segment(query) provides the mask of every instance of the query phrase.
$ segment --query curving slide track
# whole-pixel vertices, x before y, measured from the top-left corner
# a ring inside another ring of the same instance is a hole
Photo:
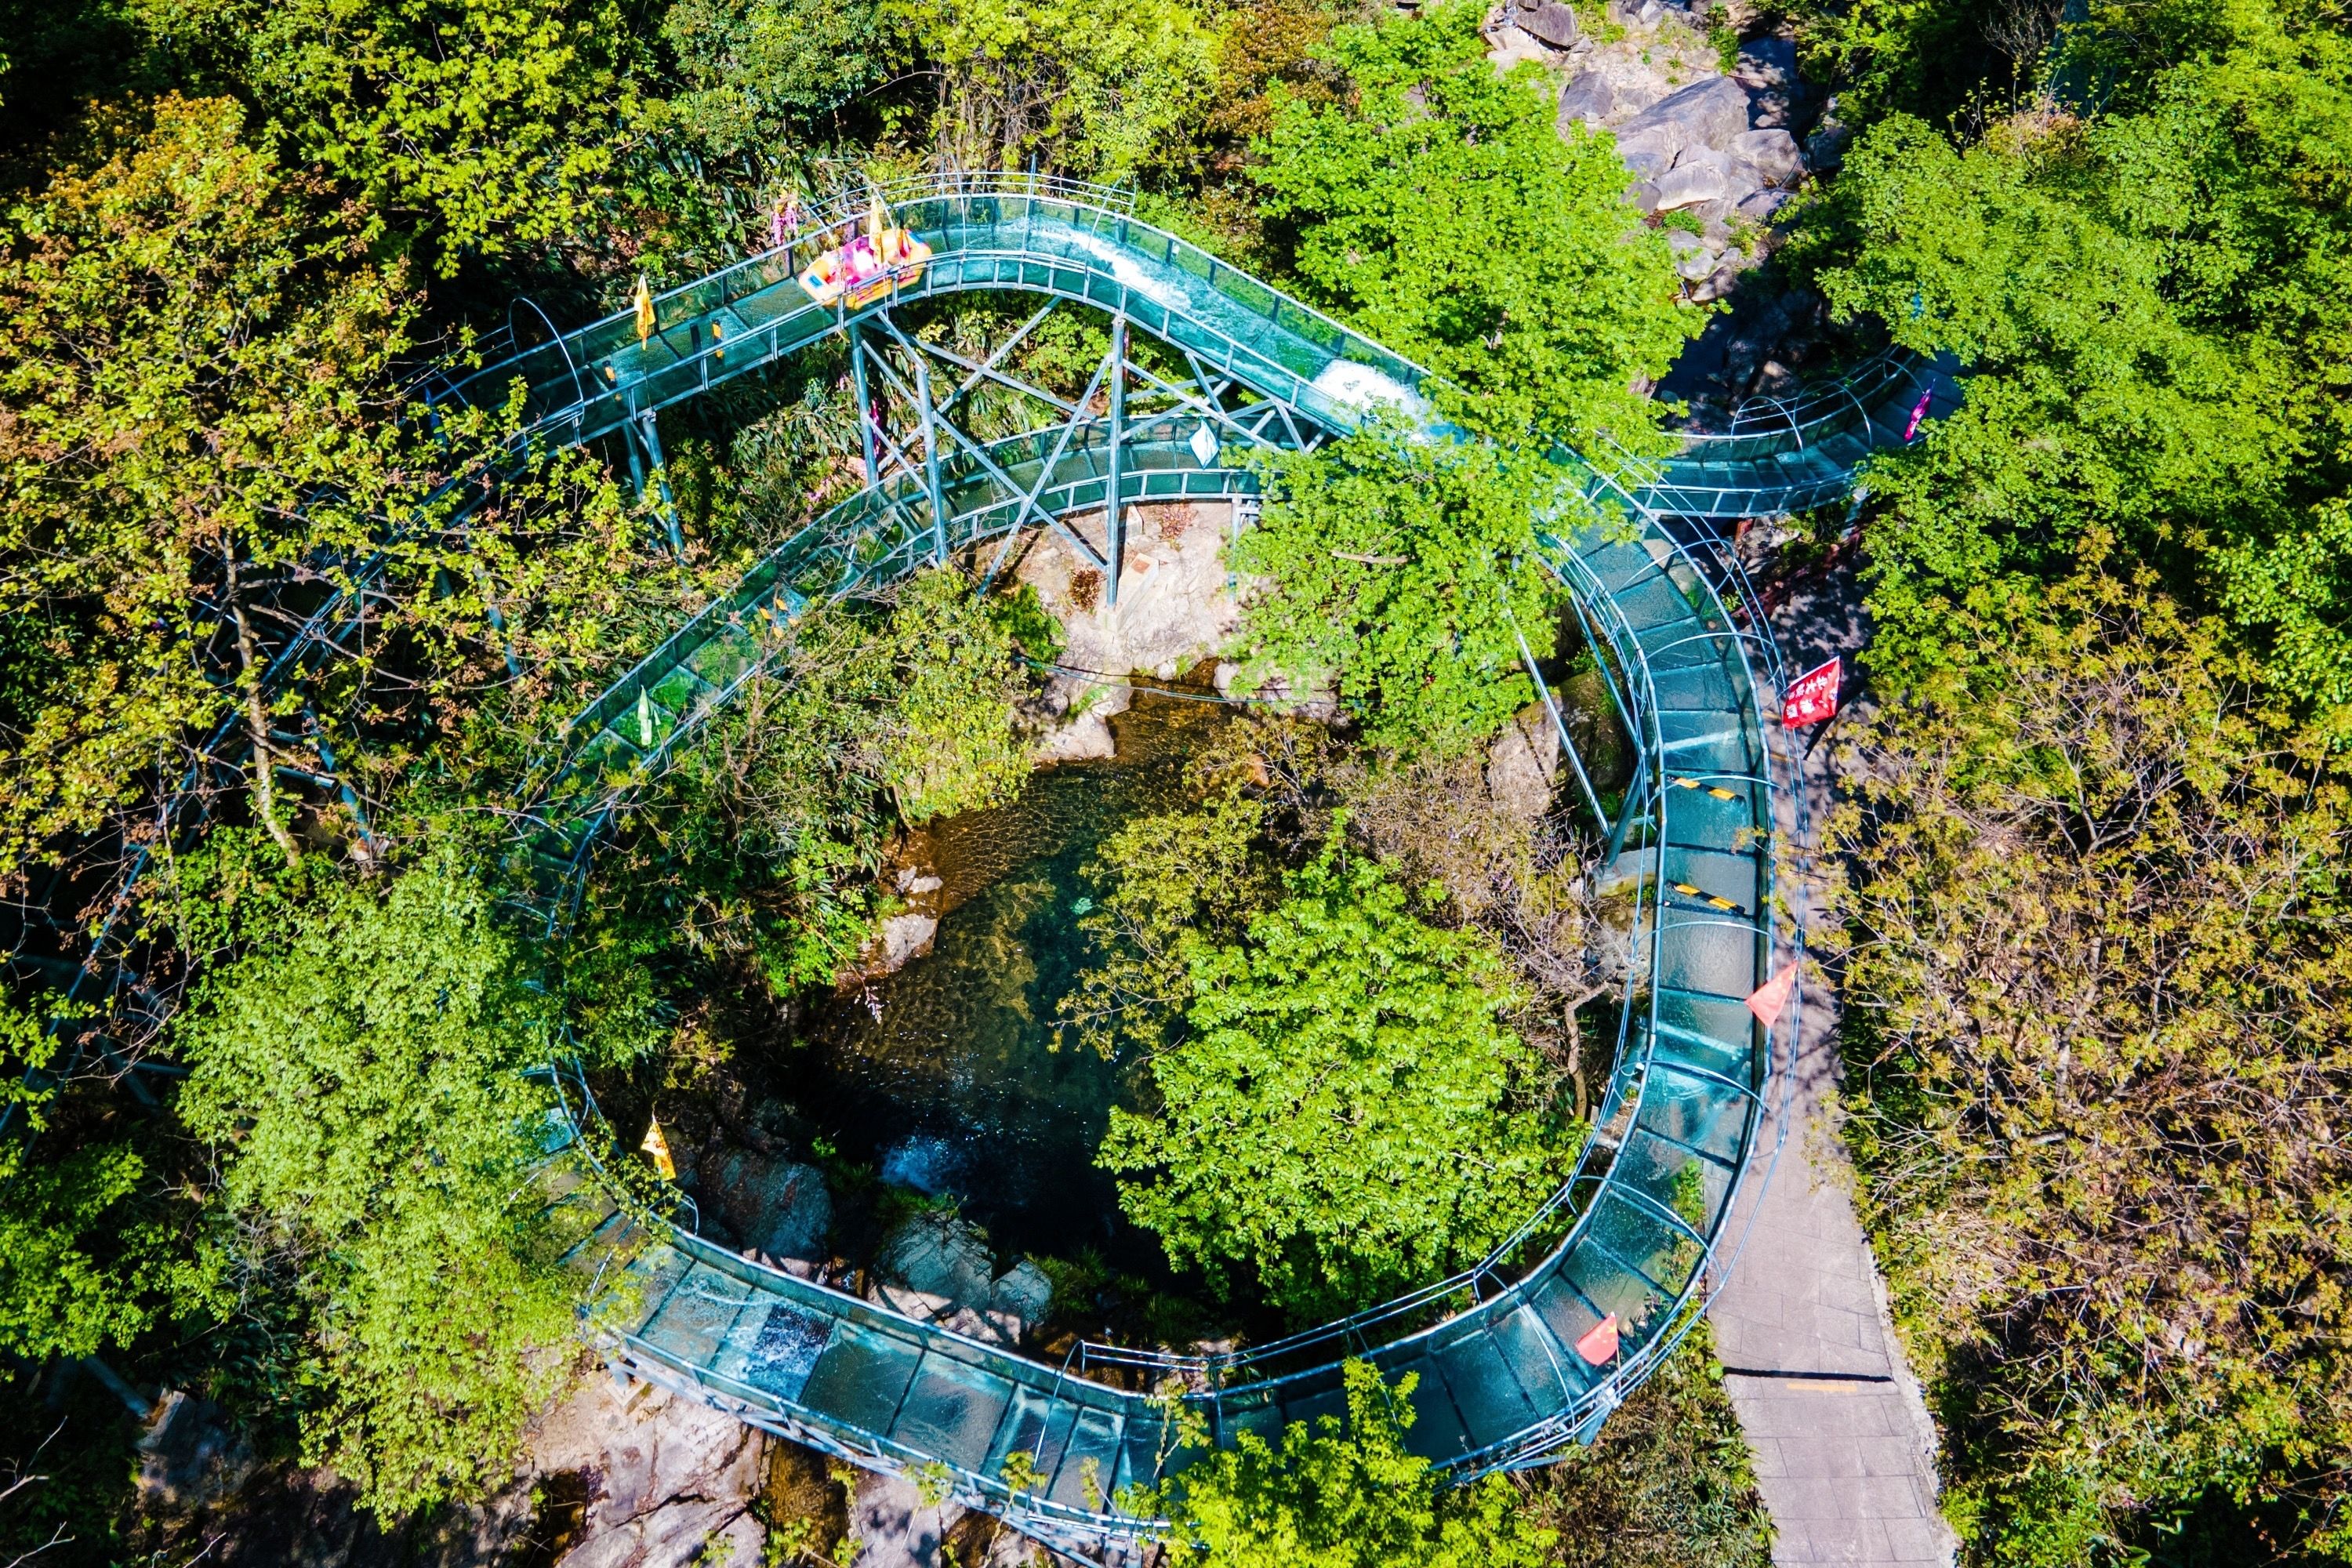
[[[1224,1356],[1181,1358],[1081,1344],[1059,1365],[1028,1360],[743,1258],[614,1199],[588,1137],[554,1211],[599,1284],[594,1326],[615,1368],[679,1388],[754,1423],[878,1468],[944,1466],[956,1496],[1064,1549],[1099,1557],[1158,1527],[1118,1508],[1118,1494],[1178,1467],[1165,1404],[1087,1374],[1115,1366],[1119,1383],[1175,1388],[1222,1439],[1340,1410],[1342,1358],[1364,1354],[1389,1377],[1416,1375],[1412,1447],[1461,1476],[1538,1462],[1591,1434],[1685,1331],[1727,1265],[1727,1215],[1753,1165],[1774,1071],[1774,1040],[1742,1004],[1802,939],[1775,925],[1776,795],[1790,780],[1773,721],[1778,658],[1727,559],[1684,542],[1664,519],[1757,514],[1822,503],[1847,487],[1859,457],[1902,436],[1925,374],[1890,360],[1762,431],[1693,439],[1675,459],[1609,471],[1561,452],[1582,501],[1540,525],[1539,539],[1591,633],[1640,761],[1601,875],[1627,893],[1633,959],[1617,1065],[1576,1173],[1524,1231],[1472,1270],[1344,1322]],[[579,716],[536,777],[539,833],[526,849],[559,887],[575,878],[613,806],[762,664],[803,608],[1025,527],[1142,500],[1247,496],[1253,481],[1227,458],[1240,447],[1306,445],[1352,430],[1382,404],[1429,420],[1420,368],[1080,188],[942,181],[893,194],[896,216],[934,251],[921,279],[861,315],[814,304],[794,281],[798,247],[757,258],[656,300],[657,330],[641,343],[632,318],[618,315],[437,389],[436,399],[500,403],[522,381],[534,445],[585,442],[863,323],[911,298],[961,291],[1020,292],[1080,301],[1157,339],[1192,370],[1194,389],[1173,413],[1108,428],[1082,399],[1064,423],[1003,442],[959,445],[845,503],[781,548]],[[1596,1368],[1573,1346],[1610,1314],[1622,1326],[1621,1353]],[[1040,1478],[1017,1493],[1002,1478],[1016,1451]],[[574,1118],[593,1125],[593,1106],[567,1081]]]

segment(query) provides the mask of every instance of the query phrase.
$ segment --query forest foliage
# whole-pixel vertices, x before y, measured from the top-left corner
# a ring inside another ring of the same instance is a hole
[[[1861,531],[1874,642],[1864,657],[1877,706],[1840,738],[1854,795],[1830,827],[1843,867],[1850,1125],[1870,1228],[1946,1435],[1947,1505],[1973,1562],[2338,1561],[2347,1553],[2342,1275],[2352,1248],[2352,1174],[2330,1134],[2351,1087],[2341,928],[2347,685],[2345,318],[2352,207],[2352,61],[2341,11],[2239,4],[2090,7],[2074,26],[2023,7],[1871,2],[1809,10],[1800,26],[1820,61],[1843,72],[1862,127],[1843,170],[1799,229],[1795,253],[1836,312],[1966,366],[1965,401],[1913,449],[1874,461]]]
[[[0,0],[0,892],[78,942],[113,920],[141,954],[100,1035],[89,979],[14,971],[0,1030],[11,1131],[0,1145],[0,1347],[26,1363],[95,1356],[214,1399],[278,1458],[334,1465],[382,1517],[481,1494],[572,1364],[573,1292],[520,1185],[541,1150],[558,1046],[616,1085],[663,1079],[712,992],[789,999],[841,973],[895,906],[874,877],[900,832],[1018,791],[1038,628],[942,572],[803,620],[726,716],[623,809],[565,944],[518,917],[515,782],[590,695],[866,478],[840,353],[721,393],[669,435],[684,551],[597,453],[477,472],[515,411],[419,426],[396,416],[420,369],[760,249],[788,203],[942,163],[1127,183],[1140,209],[1427,365],[1436,410],[1479,440],[1415,445],[1387,430],[1266,464],[1264,524],[1243,544],[1255,692],[1329,690],[1367,753],[1340,762],[1274,728],[1184,812],[1132,824],[1099,872],[1073,1039],[1147,1058],[1159,1095],[1108,1151],[1171,1252],[1301,1313],[1348,1306],[1467,1261],[1525,1218],[1583,1136],[1594,922],[1558,833],[1466,821],[1483,749],[1531,696],[1517,643],[1557,614],[1533,528],[1566,500],[1541,452],[1566,440],[1609,462],[1664,447],[1650,385],[1700,328],[1605,136],[1557,127],[1549,83],[1488,67],[1478,5],[1015,0],[296,0],[278,5]],[[1874,461],[1853,521],[1865,566],[1868,707],[1830,732],[1858,784],[1833,822],[1850,1121],[1863,1211],[1946,1435],[1947,1503],[1974,1563],[2346,1559],[2347,1170],[2346,742],[2351,737],[2352,31],[2339,3],[1797,0],[1790,19],[1852,150],[1791,219],[1780,265],[1853,334],[1956,362],[1966,397],[1916,444]],[[1585,1561],[1560,1539],[1607,1518],[1630,1560],[1755,1561],[1764,1547],[1718,1398],[1679,1388],[1606,1497],[1572,1464],[1553,1496],[1444,1492],[1402,1445],[1410,1394],[1355,1373],[1348,1419],[1221,1453],[1174,1493],[1202,1563]],[[263,691],[268,652],[369,563],[362,639],[318,680]],[[127,1436],[108,1427],[89,1491],[29,1489],[6,1549],[28,1551],[58,1518],[119,1515]],[[1099,319],[1057,318],[1007,363],[1066,400],[1108,342]],[[980,304],[923,324],[960,351],[1003,325]],[[1020,410],[981,395],[974,428],[1008,434]],[[190,779],[205,833],[159,815]]]

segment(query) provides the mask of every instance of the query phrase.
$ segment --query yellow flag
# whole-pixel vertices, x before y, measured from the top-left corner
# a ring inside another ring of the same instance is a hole
[[[648,1130],[641,1145],[641,1151],[648,1156],[658,1174],[666,1181],[676,1181],[677,1168],[657,1119],[649,1119]]]
[[[867,219],[867,237],[878,244],[884,232],[888,227],[888,215],[877,190],[872,195]]]
[[[646,276],[641,273],[636,284],[634,300],[637,333],[642,346],[652,331],[655,324],[655,314],[653,300]]]

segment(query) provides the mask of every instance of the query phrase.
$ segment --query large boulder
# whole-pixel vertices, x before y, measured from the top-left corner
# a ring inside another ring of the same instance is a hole
[[[750,1251],[780,1260],[819,1261],[827,1256],[826,1239],[834,1215],[824,1174],[814,1167],[732,1147],[701,1167],[697,1174],[702,1200]]]
[[[1024,1329],[1034,1329],[1045,1321],[1055,1296],[1051,1280],[1037,1265],[1025,1259],[992,1282],[989,1301],[994,1311],[1008,1315],[1019,1322]]]
[[[1733,76],[1759,87],[1790,87],[1799,79],[1794,39],[1775,36],[1750,40],[1739,46]]]
[[[1801,150],[1793,135],[1784,129],[1769,128],[1747,132],[1734,138],[1726,151],[1732,156],[1752,165],[1763,174],[1768,184],[1777,186],[1793,184],[1805,172]]]
[[[1734,199],[1736,195],[1728,162],[1718,158],[1685,157],[1655,181],[1658,193],[1657,210],[1670,211]]]
[[[1716,253],[1701,237],[1677,228],[1666,232],[1677,274],[1686,281],[1696,282],[1714,271]]]
[[[992,1251],[984,1233],[975,1225],[949,1212],[918,1214],[896,1227],[885,1240],[876,1263],[877,1273],[890,1284],[960,1305],[984,1306],[989,1302],[994,1270]]]
[[[1637,130],[1620,128],[1615,139],[1619,156],[1640,179],[1656,181],[1673,167],[1685,144],[1678,127],[1670,124],[1646,126]]]
[[[1617,107],[1617,91],[1608,78],[1597,69],[1586,68],[1570,80],[1562,90],[1557,118],[1558,127],[1563,134],[1579,123],[1598,128]]]
[[[1549,807],[1560,758],[1559,738],[1548,709],[1540,701],[1522,710],[1490,746],[1484,777],[1489,797],[1507,816],[1530,822],[1542,816]]]
[[[1709,77],[1675,91],[1623,122],[1617,130],[1621,149],[1629,136],[1638,138],[1654,130],[1665,131],[1676,153],[1699,145],[1722,150],[1737,136],[1750,129],[1748,94],[1729,77]]]
[[[1579,28],[1575,13],[1571,6],[1556,0],[1538,0],[1537,4],[1522,6],[1516,15],[1516,23],[1518,27],[1538,40],[1556,48],[1565,49],[1578,39]]]
[[[573,1395],[541,1417],[528,1439],[527,1471],[550,1491],[573,1490],[583,1503],[572,1549],[561,1560],[561,1568],[675,1568],[722,1560],[760,1562],[766,1533],[752,1511],[763,1476],[766,1438],[730,1415],[668,1392],[600,1376],[587,1380]]]
[[[160,1514],[179,1514],[210,1507],[236,1494],[257,1467],[250,1444],[226,1422],[219,1409],[209,1402],[175,1390],[166,1391],[153,1407],[135,1448],[141,1459],[135,1484],[142,1507]]]

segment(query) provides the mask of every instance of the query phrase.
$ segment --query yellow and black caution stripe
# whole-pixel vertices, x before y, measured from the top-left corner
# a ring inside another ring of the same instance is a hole
[[[1669,781],[1674,786],[1693,790],[1700,790],[1715,798],[1727,802],[1741,799],[1739,793],[1717,785],[1707,785],[1694,778],[1677,777]]]
[[[1721,911],[1744,914],[1745,910],[1738,905],[1728,900],[1705,892],[1702,889],[1685,882],[1674,882],[1669,885],[1675,892],[1702,901],[1709,907]]]

